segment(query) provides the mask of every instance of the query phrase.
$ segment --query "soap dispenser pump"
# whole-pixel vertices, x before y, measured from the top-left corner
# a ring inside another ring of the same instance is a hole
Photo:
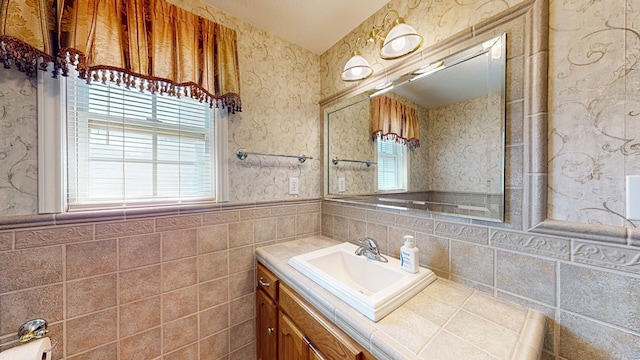
[[[413,236],[409,235],[404,236],[405,244],[400,248],[401,262],[401,267],[402,269],[411,273],[417,273],[419,270],[419,249],[415,245],[415,240]]]

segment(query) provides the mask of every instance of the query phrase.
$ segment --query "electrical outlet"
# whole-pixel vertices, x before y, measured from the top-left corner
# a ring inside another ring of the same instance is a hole
[[[292,195],[298,195],[299,193],[299,179],[296,177],[290,177],[289,180],[289,194]]]
[[[338,191],[341,192],[345,192],[346,190],[346,182],[344,177],[339,177],[338,180]]]

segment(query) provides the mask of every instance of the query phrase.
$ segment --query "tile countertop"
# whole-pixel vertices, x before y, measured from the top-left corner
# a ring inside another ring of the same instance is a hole
[[[378,322],[373,322],[331,294],[287,264],[290,257],[341,243],[329,238],[318,236],[304,239],[256,248],[257,259],[334,323],[379,359],[475,359],[538,359],[542,349],[545,323],[545,318],[541,313],[499,299],[448,280],[439,278],[421,292]]]

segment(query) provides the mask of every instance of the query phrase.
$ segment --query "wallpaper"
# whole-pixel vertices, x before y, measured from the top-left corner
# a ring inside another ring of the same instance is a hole
[[[500,103],[500,95],[491,94],[434,109],[428,111],[427,131],[425,135],[429,151],[429,170],[427,174],[432,191],[447,191],[496,194],[502,192],[502,168],[503,160],[502,133]]]
[[[13,69],[0,69],[0,214],[7,215],[18,215],[33,214],[37,212],[37,147],[36,128],[37,124],[36,107],[36,89],[29,79],[24,74]]]
[[[625,219],[625,175],[640,175],[640,4],[636,1],[605,1],[552,2],[550,42],[550,96],[549,163],[550,176],[549,187],[549,214],[551,218],[587,223],[598,223],[614,225],[639,226],[640,222],[633,223]]]
[[[242,112],[229,117],[229,200],[234,202],[322,197],[320,155],[320,128],[318,124],[319,81],[319,57],[312,53],[196,0],[171,0],[172,3],[237,31],[241,88],[243,107]],[[272,153],[290,155],[304,154],[312,159],[300,164],[296,158],[273,157],[250,155],[243,161],[237,159],[235,153],[240,147],[252,152]],[[289,177],[298,177],[300,195],[288,195]]]

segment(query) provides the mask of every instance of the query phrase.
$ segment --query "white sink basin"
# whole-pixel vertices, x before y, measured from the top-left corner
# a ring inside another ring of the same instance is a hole
[[[418,293],[436,279],[435,273],[425,268],[420,267],[418,273],[412,274],[401,269],[399,260],[388,257],[388,263],[384,263],[361,256],[355,255],[356,245],[347,242],[293,257],[287,262],[291,266],[346,303],[373,321],[378,321]]]

